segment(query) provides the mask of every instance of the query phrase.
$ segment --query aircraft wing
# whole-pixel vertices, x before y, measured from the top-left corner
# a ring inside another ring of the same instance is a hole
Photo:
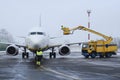
[[[77,44],[80,45],[83,43],[86,43],[84,42],[77,42],[75,43],[68,43],[64,44],[66,43],[62,44],[57,44],[49,45],[49,48],[59,47],[63,45],[65,45],[69,46]]]
[[[9,42],[0,42],[0,44],[12,45],[15,45],[19,47],[27,47],[24,45],[15,43]]]
[[[75,42],[77,43],[73,43],[59,44],[55,45],[57,44],[54,45],[54,44],[48,46],[48,49],[51,49],[51,53],[50,51],[49,56],[51,58],[56,58],[56,52],[54,48],[57,47],[58,47],[58,51],[59,55],[63,56],[68,55],[71,53],[71,50],[69,46],[77,44],[80,45],[85,42]]]

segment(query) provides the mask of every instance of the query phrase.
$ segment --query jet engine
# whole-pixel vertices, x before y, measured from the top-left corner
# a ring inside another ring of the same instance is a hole
[[[6,49],[6,53],[10,55],[13,55],[14,56],[18,54],[19,48],[15,45],[9,45]]]
[[[60,46],[59,50],[59,54],[63,56],[65,55],[69,55],[70,54],[70,50],[69,46],[65,45],[61,45],[63,46]]]

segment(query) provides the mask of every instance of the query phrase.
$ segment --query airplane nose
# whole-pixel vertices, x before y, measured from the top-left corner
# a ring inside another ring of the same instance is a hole
[[[37,44],[41,42],[42,40],[42,38],[40,37],[34,37],[33,39],[32,37],[32,42],[35,44]]]
[[[40,47],[37,43],[36,45],[35,43],[34,48],[38,48],[37,49]]]
[[[33,45],[35,48],[39,48],[40,47],[40,43],[43,41],[41,37],[33,37],[35,38],[31,38],[33,39],[31,40]]]

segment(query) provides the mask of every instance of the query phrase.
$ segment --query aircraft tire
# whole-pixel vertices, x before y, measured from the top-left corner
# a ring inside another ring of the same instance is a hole
[[[52,53],[51,51],[49,55],[50,59],[55,58],[56,58],[56,53],[54,52]]]
[[[50,51],[49,58],[52,59],[52,53]]]
[[[90,58],[95,58],[97,56],[93,53],[92,52],[90,56],[92,57]]]
[[[23,60],[25,57],[25,53],[23,51],[22,56]]]
[[[52,54],[55,59],[56,57],[56,53],[55,52]]]
[[[29,53],[27,51],[26,56],[27,60],[29,57]]]

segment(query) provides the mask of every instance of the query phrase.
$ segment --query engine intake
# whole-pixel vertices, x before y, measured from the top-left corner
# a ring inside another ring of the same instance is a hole
[[[70,53],[70,48],[66,45],[62,45],[59,49],[59,54],[63,56],[65,55],[69,55]]]
[[[6,53],[10,55],[13,55],[14,56],[18,54],[19,48],[15,45],[11,45],[6,48]]]

